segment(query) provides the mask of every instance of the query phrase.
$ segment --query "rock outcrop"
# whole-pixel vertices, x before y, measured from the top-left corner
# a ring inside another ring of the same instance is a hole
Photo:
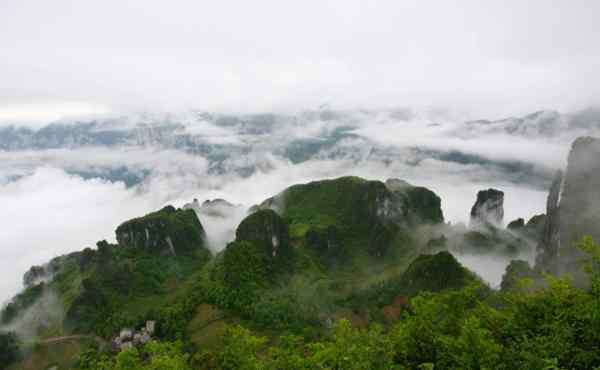
[[[559,257],[560,263],[558,267],[560,273],[581,270],[581,258],[585,256],[576,246],[583,236],[590,235],[596,242],[600,242],[600,139],[588,137],[582,137],[574,140],[569,156],[561,195],[559,212],[560,216],[559,225],[560,241]]]
[[[403,180],[397,179],[388,179],[385,183],[386,187],[398,198],[400,207],[404,210],[404,217],[409,224],[414,225],[425,223],[435,224],[442,223],[444,219],[441,207],[441,198],[432,191],[424,187],[414,186]]]
[[[588,137],[580,137],[574,141],[568,159],[567,167],[564,175],[559,170],[551,186],[547,202],[547,214],[543,234],[537,249],[536,269],[554,273],[560,275],[566,273],[573,275],[575,282],[587,284],[587,279],[583,273],[582,264],[585,257],[584,253],[577,248],[577,244],[583,236],[590,235],[596,242],[600,241],[600,139]]]
[[[292,250],[290,244],[288,226],[280,216],[275,212],[271,210],[260,210],[247,217],[241,222],[236,231],[236,241],[246,241],[254,243],[263,247],[266,254],[271,259],[278,259],[290,257]]]
[[[285,219],[290,226],[290,234],[293,239],[302,241],[320,250],[327,251],[327,259],[339,262],[359,249],[373,256],[380,257],[384,256],[399,231],[412,229],[422,224],[435,224],[443,222],[440,197],[426,188],[413,186],[401,180],[391,179],[385,183],[378,181],[370,181],[356,177],[342,177],[335,179],[318,181],[291,186],[276,196],[266,200],[257,207],[253,207],[253,211],[261,209],[273,209]]]
[[[294,267],[294,251],[290,243],[288,227],[285,221],[275,212],[269,209],[264,209],[251,214],[242,221],[237,229],[235,241],[228,244],[223,254],[223,266],[224,280],[231,289],[253,289],[258,286],[265,286],[275,281],[278,276],[292,272]]]
[[[172,206],[167,206],[159,211],[151,213],[145,216],[127,221],[121,224],[116,231],[116,238],[120,246],[140,248],[145,248],[153,252],[173,255],[193,253],[195,249],[204,247],[205,232],[195,212],[191,210],[176,209]]]
[[[476,201],[471,210],[470,224],[471,228],[478,228],[490,225],[493,226],[498,227],[502,225],[504,214],[503,204],[504,200],[504,192],[491,188],[487,190],[483,190],[478,192]]]
[[[145,325],[137,331],[129,328],[124,328],[120,331],[119,335],[114,338],[112,342],[113,350],[117,352],[130,349],[137,346],[143,345],[151,341],[153,337],[155,331],[156,321],[146,321]]]
[[[563,176],[562,171],[559,170],[556,174],[553,181],[547,198],[546,209],[546,216],[541,239],[537,247],[536,268],[543,271],[557,273],[557,266],[556,266],[560,241],[559,227],[560,223],[559,203]]]
[[[205,200],[201,205],[197,198],[190,203],[185,204],[182,208],[185,209],[191,209],[195,211],[199,215],[205,215],[211,217],[219,217],[224,218],[229,216],[232,211],[240,206],[231,203],[224,199],[218,198],[210,200],[210,199]]]
[[[525,226],[525,221],[523,218],[519,218],[517,219],[512,221],[507,225],[507,229],[513,231],[521,231]]]

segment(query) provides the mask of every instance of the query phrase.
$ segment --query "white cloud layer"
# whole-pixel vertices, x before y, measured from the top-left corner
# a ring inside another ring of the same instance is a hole
[[[157,209],[169,203],[179,207],[195,198],[200,200],[222,198],[247,208],[281,191],[292,184],[346,175],[353,175],[382,180],[393,177],[399,177],[417,185],[427,186],[442,197],[442,206],[446,219],[453,222],[466,222],[477,191],[492,186],[504,190],[506,194],[506,220],[542,213],[547,192],[505,182],[499,174],[480,166],[451,165],[433,160],[423,161],[417,168],[400,162],[390,165],[375,161],[356,162],[348,160],[313,160],[294,165],[282,159],[272,158],[268,169],[244,178],[228,173],[221,175],[207,175],[204,159],[177,153],[145,150],[120,152],[101,149],[85,149],[69,151],[63,150],[34,153],[20,153],[34,164],[32,170],[19,179],[0,186],[0,201],[4,210],[0,215],[0,268],[3,278],[0,284],[0,297],[6,299],[19,289],[21,276],[32,264],[41,264],[58,255],[92,246],[100,239],[114,240],[114,230],[119,223]],[[97,165],[138,165],[142,168],[154,168],[155,172],[138,186],[130,188],[119,182],[113,183],[96,179],[87,180],[65,173],[62,168],[73,166],[91,167]],[[240,212],[233,212],[231,220],[223,222],[205,219],[203,223],[213,242],[217,242],[213,249],[222,249],[227,241],[225,237],[241,218]],[[12,153],[14,164],[19,162],[19,155]]]

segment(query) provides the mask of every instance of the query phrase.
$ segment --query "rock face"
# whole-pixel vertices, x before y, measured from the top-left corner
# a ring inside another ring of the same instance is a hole
[[[254,243],[263,247],[266,255],[272,259],[288,258],[292,252],[289,240],[289,233],[287,225],[284,221],[278,214],[271,210],[261,210],[252,214],[242,221],[238,227],[236,233],[236,241],[246,241]]]
[[[560,237],[559,230],[560,222],[559,203],[561,190],[561,186],[563,179],[562,171],[558,171],[554,177],[547,200],[546,211],[546,217],[540,242],[537,247],[536,268],[546,272],[558,273],[556,265],[560,243]]]
[[[506,229],[513,233],[517,236],[524,237],[529,241],[536,245],[538,244],[542,237],[545,224],[546,216],[545,214],[540,214],[532,217],[526,223],[523,218],[519,218],[510,222],[507,226]]]
[[[560,241],[559,258],[561,262],[558,267],[560,273],[579,269],[578,260],[584,255],[575,247],[584,235],[590,235],[596,242],[600,242],[600,139],[588,137],[582,137],[575,140],[570,152],[561,195],[559,212],[560,216],[559,225]]]
[[[36,266],[31,267],[23,276],[23,285],[27,287],[32,286],[39,282],[47,279],[50,274],[44,266]]]
[[[476,201],[471,210],[470,225],[473,228],[477,228],[488,225],[495,226],[497,227],[502,225],[504,214],[503,204],[504,198],[504,193],[498,190],[489,188],[491,189],[480,191],[478,192]]]
[[[264,209],[251,214],[242,221],[237,229],[235,241],[228,244],[223,255],[223,266],[224,280],[232,289],[252,289],[257,286],[265,286],[276,280],[277,276],[293,271],[294,261],[294,251],[291,246],[287,224],[277,213],[269,209]]]
[[[403,180],[397,179],[388,179],[385,183],[387,189],[391,191],[400,201],[401,206],[404,210],[404,215],[409,224],[431,223],[432,224],[442,223],[444,219],[441,207],[441,198],[437,196],[434,192],[424,187],[414,186]]]
[[[443,222],[440,197],[426,188],[412,186],[404,181],[393,179],[383,183],[379,181],[370,181],[356,177],[342,177],[335,179],[318,181],[291,186],[276,196],[266,200],[254,209],[273,209],[289,223],[291,237],[298,240],[305,240],[308,245],[327,252],[327,259],[340,260],[353,253],[359,248],[373,256],[382,257],[399,230],[413,228],[423,223],[434,224]]]
[[[552,184],[547,202],[547,215],[542,238],[537,248],[536,269],[559,274],[569,273],[573,275],[576,283],[586,283],[587,279],[582,270],[582,258],[586,256],[577,248],[577,244],[583,236],[590,235],[596,242],[600,241],[600,139],[588,137],[580,137],[574,141],[569,156],[565,174],[558,172]]]
[[[145,248],[153,252],[175,255],[193,253],[195,249],[204,247],[205,232],[194,211],[190,209],[188,210],[176,209],[171,206],[167,206],[159,211],[151,213],[145,216],[127,221],[121,224],[116,231],[116,237],[119,245],[123,246],[139,248]]]

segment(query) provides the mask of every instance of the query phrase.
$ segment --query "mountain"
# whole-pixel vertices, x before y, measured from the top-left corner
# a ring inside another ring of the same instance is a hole
[[[566,170],[563,177],[562,173],[557,174],[548,198],[548,213],[543,239],[538,247],[539,251],[538,267],[561,274],[568,273],[575,274],[579,279],[583,278],[580,273],[583,254],[577,247],[583,236],[590,236],[595,240],[599,240],[600,236],[598,229],[600,218],[598,198],[600,181],[600,165],[597,160],[600,154],[600,140],[592,137],[581,137],[574,141],[569,154]]]
[[[483,190],[478,192],[476,201],[471,210],[471,216],[470,223],[472,228],[476,228],[488,225],[492,225],[497,226],[502,225],[504,216],[504,207],[503,209],[504,196],[504,192],[494,189]]]
[[[440,197],[426,188],[416,187],[396,179],[389,180],[384,183],[377,181],[368,181],[354,177],[344,177],[339,179],[318,181],[290,187],[279,194],[266,200],[256,208],[261,209],[272,209],[279,213],[290,224],[290,236],[310,248],[321,251],[333,260],[344,259],[358,253],[366,253],[372,256],[384,257],[390,248],[394,238],[409,228],[421,224],[434,224],[443,222]]]
[[[21,335],[19,344],[47,368],[53,363],[42,356],[64,340],[97,342],[87,349],[77,349],[78,356],[59,359],[87,369],[101,359],[112,369],[127,357],[145,363],[181,359],[187,367],[230,369],[232,363],[255,361],[266,368],[354,368],[335,365],[337,356],[331,353],[344,352],[341,357],[361,361],[357,368],[379,368],[383,360],[389,368],[392,364],[413,367],[435,363],[444,368],[474,368],[475,358],[485,357],[491,368],[538,368],[549,360],[566,368],[589,368],[600,364],[592,312],[598,307],[593,292],[571,286],[541,283],[534,290],[521,290],[522,278],[543,281],[540,272],[547,262],[538,262],[532,269],[526,261],[514,261],[509,264],[499,291],[489,287],[474,273],[460,263],[456,256],[515,256],[528,253],[531,245],[538,243],[538,261],[550,261],[548,265],[573,270],[574,249],[559,249],[558,252],[544,244],[558,235],[561,248],[563,240],[573,241],[588,233],[595,236],[596,160],[600,145],[592,138],[579,139],[574,143],[563,182],[559,175],[550,192],[548,214],[533,216],[526,224],[523,218],[502,227],[504,192],[492,188],[479,192],[471,213],[478,223],[469,228],[444,222],[440,198],[435,192],[399,179],[383,182],[348,176],[293,185],[253,207],[235,227],[234,237],[221,252],[209,250],[211,236],[203,222],[226,219],[239,207],[222,199],[199,202],[196,200],[180,209],[170,206],[122,223],[115,231],[117,245],[100,240],[96,247],[53,258],[47,265],[34,266],[24,276],[26,286],[1,312],[2,326]],[[156,324],[155,340],[146,345],[137,342],[137,348],[108,348],[106,343],[133,331],[131,329]],[[23,333],[39,340],[37,347],[25,343]],[[14,346],[13,336],[0,333],[7,347]],[[559,333],[568,332],[574,336],[561,337]]]
[[[567,143],[578,135],[594,135],[600,127],[598,110],[590,109],[570,114],[545,111],[499,120],[481,120],[458,123],[438,122],[427,116],[400,114],[398,110],[352,111],[324,109],[291,114],[241,114],[237,115],[200,112],[156,114],[145,113],[102,117],[86,120],[50,122],[47,126],[36,129],[14,125],[0,127],[0,151],[14,154],[19,160],[11,170],[15,172],[2,181],[13,182],[40,165],[53,165],[86,179],[99,178],[111,181],[122,181],[129,187],[140,185],[158,171],[153,160],[109,161],[106,153],[139,151],[144,154],[166,152],[202,158],[207,161],[207,175],[234,174],[245,177],[269,171],[283,163],[295,165],[309,161],[347,161],[351,163],[370,163],[386,166],[396,162],[415,167],[427,160],[441,161],[449,165],[475,165],[497,172],[507,181],[518,183],[526,182],[541,188],[551,183],[552,170],[542,166],[534,157],[515,159],[505,155],[499,156],[480,150],[474,151],[467,148],[440,146],[418,141],[405,143],[399,146],[380,139],[378,132],[399,132],[401,136],[415,129],[439,128],[433,135],[445,137],[450,140],[485,140],[501,135],[527,140],[535,139],[554,145]],[[86,151],[84,164],[62,158],[79,151]]]

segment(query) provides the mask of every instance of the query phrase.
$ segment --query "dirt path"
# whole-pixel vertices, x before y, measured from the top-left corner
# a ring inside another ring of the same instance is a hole
[[[64,341],[80,339],[91,339],[95,340],[99,344],[103,345],[107,344],[105,340],[99,337],[90,335],[72,335],[68,336],[65,336],[48,338],[43,340],[39,341],[39,343],[44,344],[50,344]]]

